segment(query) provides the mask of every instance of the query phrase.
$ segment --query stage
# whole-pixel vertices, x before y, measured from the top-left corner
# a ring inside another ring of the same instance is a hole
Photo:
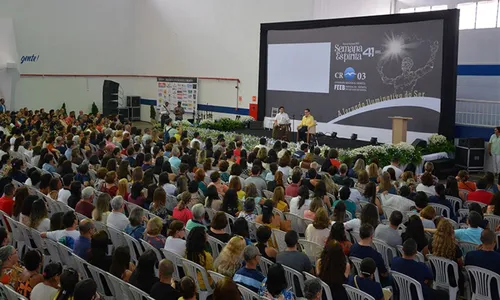
[[[370,145],[370,142],[364,141],[347,139],[343,138],[333,138],[329,136],[322,136],[317,138],[319,146],[326,145],[332,148],[341,148],[346,149],[351,148],[357,148],[365,146]],[[238,133],[251,135],[259,137],[263,137],[272,138],[272,131],[264,129],[240,129],[234,131]],[[296,142],[296,134],[295,132],[289,133],[288,140],[292,142]]]

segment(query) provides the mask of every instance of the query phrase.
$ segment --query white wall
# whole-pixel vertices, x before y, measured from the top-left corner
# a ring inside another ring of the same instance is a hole
[[[383,15],[392,13],[392,8],[393,0],[314,0],[314,14],[316,19],[339,18],[354,17],[374,15]]]

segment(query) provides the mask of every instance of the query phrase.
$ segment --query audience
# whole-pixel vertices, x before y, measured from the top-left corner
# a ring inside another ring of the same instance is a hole
[[[205,244],[207,241],[207,235],[203,227],[195,227],[190,231],[188,236],[186,240],[186,252],[185,257],[189,260],[198,264],[202,266],[207,270],[213,270],[213,258],[211,254],[205,250]],[[205,290],[206,288],[205,283],[200,273],[198,273],[197,278],[199,285],[200,290]],[[209,277],[210,285],[212,284],[212,279]]]
[[[124,199],[120,196],[115,196],[111,201],[111,205],[112,211],[108,216],[106,224],[119,230],[122,231],[130,224],[129,219],[125,216],[124,211],[125,204],[124,203]]]
[[[74,300],[93,300],[98,299],[101,297],[100,296],[97,292],[97,286],[94,280],[89,278],[78,282],[75,287],[74,292]]]
[[[311,263],[308,256],[304,253],[298,251],[298,245],[299,237],[296,231],[291,230],[286,233],[285,238],[285,242],[287,246],[286,250],[278,253],[276,258],[276,262],[283,265],[287,266],[299,272],[307,272],[312,273],[313,271]]]
[[[80,222],[79,226],[80,236],[75,240],[74,249],[74,253],[84,260],[88,260],[88,256],[91,246],[91,239],[95,232],[95,225],[90,219],[85,219]]]
[[[158,261],[156,254],[151,250],[147,250],[139,257],[137,266],[130,276],[129,283],[145,292],[145,293],[149,294],[153,286],[160,280],[156,277],[154,269],[155,265]]]
[[[161,218],[159,217],[153,217],[148,221],[146,229],[146,233],[144,235],[144,240],[150,244],[157,249],[163,249],[166,241],[165,235],[164,237],[161,233],[161,232],[163,228],[163,222]]]
[[[168,230],[168,235],[165,244],[164,249],[174,253],[180,256],[184,256],[186,249],[186,241],[184,240],[185,234],[184,225],[181,221],[173,220],[170,224]]]
[[[30,299],[35,300],[47,300],[54,299],[58,292],[59,286],[60,277],[62,272],[62,265],[59,263],[50,263],[44,267],[43,272],[43,281],[36,285],[32,290]]]
[[[242,285],[257,293],[263,282],[266,278],[262,273],[257,270],[257,267],[259,264],[261,254],[258,248],[252,245],[249,245],[244,248],[243,254],[244,262],[245,262],[244,266],[237,270],[233,277],[234,282]]]
[[[348,284],[370,295],[377,300],[381,300],[385,299],[383,291],[380,283],[376,282],[374,274],[375,274],[377,267],[376,261],[369,257],[365,257],[362,261],[360,266],[359,275],[351,275],[348,280]]]
[[[61,274],[60,279],[60,287],[58,292],[54,299],[55,300],[69,300],[74,298],[74,294],[75,288],[80,279],[79,275],[75,269],[71,268],[65,268]]]
[[[278,250],[268,245],[268,243],[272,236],[272,232],[270,228],[267,226],[259,226],[256,233],[257,237],[257,241],[256,246],[259,250],[261,255],[265,258],[270,260],[275,263]]]
[[[176,267],[169,259],[164,259],[160,261],[158,269],[159,277],[159,281],[154,284],[151,289],[150,294],[151,297],[156,300],[169,299],[177,299],[180,297],[180,293],[175,288],[172,283],[173,283],[172,276]]]
[[[337,241],[333,240],[328,242],[322,252],[320,257],[316,263],[316,275],[329,286],[333,299],[349,300],[349,299],[343,286],[350,273],[350,265],[344,253],[342,246]]]
[[[388,244],[389,246],[394,247],[399,246],[397,245],[402,245],[402,239],[400,233],[398,229],[403,220],[403,216],[401,212],[396,210],[392,212],[389,218],[389,224],[387,225],[381,224],[376,227],[374,234],[374,238],[381,240]]]
[[[240,267],[242,263],[243,259],[243,251],[246,245],[245,239],[239,236],[236,236],[231,238],[227,244],[222,250],[214,262],[214,267],[215,271],[226,276],[232,277]]]
[[[481,244],[481,234],[483,230],[480,226],[483,220],[480,214],[474,211],[470,211],[467,219],[467,223],[469,226],[469,228],[463,229],[456,229],[455,232],[456,239],[459,241],[471,243],[476,244]]]
[[[327,212],[323,207],[317,210],[313,223],[308,225],[305,232],[305,236],[307,240],[315,243],[320,245],[324,245],[330,234],[330,230],[329,227],[330,223]]]
[[[147,220],[147,217],[143,209],[139,207],[134,207],[130,213],[129,218],[129,224],[125,227],[124,232],[138,240],[144,238],[144,234],[146,230],[146,226],[144,225]]]
[[[482,203],[488,205],[490,205],[493,194],[490,192],[486,190],[487,186],[487,181],[483,178],[482,178],[477,181],[476,186],[476,190],[474,191],[469,192],[467,197],[467,201],[474,201]]]

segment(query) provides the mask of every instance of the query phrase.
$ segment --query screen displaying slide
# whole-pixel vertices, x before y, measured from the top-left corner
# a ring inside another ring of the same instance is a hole
[[[372,25],[342,26],[292,30],[267,30],[267,86],[265,94],[265,115],[269,117],[273,108],[284,106],[289,115],[301,116],[305,108],[309,108],[312,114],[318,122],[329,124],[358,126],[370,128],[392,129],[392,123],[388,116],[401,116],[414,118],[408,125],[408,130],[425,133],[438,133],[441,109],[443,58],[443,19],[403,23]]]

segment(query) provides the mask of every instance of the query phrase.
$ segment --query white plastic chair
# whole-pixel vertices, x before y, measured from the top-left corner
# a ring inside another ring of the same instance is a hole
[[[284,269],[285,273],[286,281],[287,279],[288,286],[291,286],[293,291],[295,295],[298,295],[302,294],[303,296],[304,286],[304,278],[303,274],[287,266],[283,265],[282,265]],[[299,287],[295,286],[297,281],[299,283]],[[300,288],[300,291],[296,289]]]
[[[299,216],[298,215],[287,212],[285,212],[284,215],[286,218],[286,219],[291,221],[291,225],[292,229],[298,233],[298,234],[303,236],[307,227],[305,222],[304,219]]]
[[[13,219],[6,215],[5,214],[5,218],[11,230],[12,236],[12,241],[17,250],[21,255],[20,255],[22,258],[23,250],[26,245],[24,241],[24,237],[22,232],[18,227],[17,222]]]
[[[222,274],[218,273],[214,271],[209,270],[207,271],[209,275],[210,275],[214,282],[215,285],[219,280],[220,280],[224,279],[226,276]]]
[[[244,300],[257,300],[261,299],[259,295],[253,291],[239,284],[237,284],[239,290],[243,299]]]
[[[208,215],[209,220],[212,221],[216,212],[215,210],[211,208],[205,207],[206,212]]]
[[[353,230],[349,232],[351,236],[352,240],[352,242],[353,244],[360,241],[361,240],[360,236],[359,231]]]
[[[73,260],[73,256],[74,256],[72,249],[60,243],[57,243],[58,248],[61,261],[65,266],[76,268],[75,264]]]
[[[354,272],[355,274],[360,275],[360,268],[362,260],[361,258],[353,257],[354,256],[349,256],[349,260],[353,263],[355,269]],[[379,283],[380,283],[380,278],[378,270],[378,268],[377,268],[374,274],[375,281]]]
[[[447,195],[446,198],[450,203],[455,213],[462,207],[463,203],[463,201],[459,198]]]
[[[469,211],[468,209],[459,209],[457,212],[457,219],[458,223],[460,223],[465,222],[468,215]]]
[[[280,210],[276,208],[273,208],[273,214],[275,214],[276,216],[276,214],[280,216],[281,220],[285,220],[285,216],[283,212]]]
[[[76,270],[77,270],[82,280],[85,279],[89,278],[89,272],[88,265],[89,265],[86,261],[79,257],[75,255],[72,257],[75,267],[76,265]]]
[[[388,245],[385,241],[378,239],[373,239],[373,243],[377,251],[381,254],[386,266],[391,266],[392,260],[395,257],[397,257],[397,252],[396,248],[394,248]]]
[[[454,229],[459,229],[459,224],[453,220],[448,218],[445,218],[445,221],[446,219],[449,223],[450,222]]]
[[[326,295],[326,300],[334,300],[329,286],[323,281],[317,277],[307,272],[303,272],[304,275],[306,280],[312,279],[316,279],[320,280],[321,285],[323,289],[323,292],[321,296],[320,300],[325,300],[323,297],[323,294]]]
[[[262,191],[263,195],[264,193],[264,197],[268,199],[272,199],[274,194],[274,193],[265,189],[263,190]]]
[[[28,300],[27,298],[18,293],[13,289],[10,286],[0,283],[0,289],[6,297],[7,300]]]
[[[220,252],[226,245],[226,243],[224,243],[218,239],[209,235],[208,236],[207,240],[212,250],[212,256],[214,260],[219,256]]]
[[[64,265],[66,265],[66,262],[62,260],[59,251],[58,243],[52,240],[47,238],[46,240],[45,238],[45,243],[47,247],[47,251],[49,252],[51,262],[56,262],[54,263],[60,262]]]
[[[389,206],[382,206],[382,207],[384,214],[385,219],[389,220],[391,213],[392,215],[392,212],[397,210],[396,208]]]
[[[395,285],[397,286],[397,290],[394,291],[399,293],[399,300],[424,300],[424,298],[421,284],[414,279],[408,276],[398,272],[390,271]],[[412,284],[416,291],[417,295],[417,299],[412,298]]]
[[[122,290],[128,290],[128,294],[131,295],[132,299],[129,295],[129,300],[131,299],[135,300],[154,300],[148,294],[136,287],[123,281],[122,286]]]
[[[285,238],[286,232],[276,229],[273,228],[272,230],[275,242],[278,247],[278,251],[281,252],[286,250],[287,246],[285,242]]]
[[[260,257],[259,264],[261,271],[264,276],[267,276],[268,271],[269,267],[273,265],[274,263],[270,260],[264,257]]]
[[[179,271],[179,267],[182,268],[182,257],[172,252],[165,249],[161,249],[163,256],[174,264],[174,272],[172,276],[173,279],[178,282],[182,279],[181,278]]]
[[[151,250],[154,252],[157,258],[158,262],[159,262],[164,258],[162,255],[161,251],[146,241],[142,239],[139,240],[139,241],[144,250],[144,251]]]
[[[492,215],[484,215],[484,219],[488,221],[488,225],[491,231],[495,232],[497,227],[500,225],[500,216]]]
[[[437,216],[443,216],[447,218],[450,218],[451,214],[450,213],[450,209],[442,204],[432,203],[427,204],[429,205],[435,209],[436,215]]]
[[[475,203],[479,204],[482,209],[483,209],[488,206],[484,203],[476,201],[470,200],[466,200],[468,201],[464,202],[464,206],[465,208],[469,208],[469,205],[473,203]]]
[[[421,252],[417,252],[417,253],[414,259],[415,261],[425,263],[425,258]],[[396,248],[400,256],[403,257],[403,246],[401,245],[397,245]]]
[[[89,263],[88,268],[92,276],[92,278],[95,282],[97,286],[97,290],[100,295],[104,295],[106,299],[107,298],[109,299],[113,299],[122,293],[120,293],[116,292],[112,283],[108,281],[108,276],[106,276],[106,272],[90,264]],[[111,293],[111,295],[106,295],[106,290],[104,286],[103,280],[105,281]]]
[[[108,225],[107,227],[109,235],[110,238],[114,248],[116,248],[120,246],[127,246],[127,243],[124,236],[124,233],[118,229]]]
[[[125,233],[124,232],[123,236],[130,250],[130,254],[131,258],[132,261],[137,264],[138,260],[138,259],[142,254],[144,251],[139,241],[135,238]]]
[[[198,264],[183,258],[182,262],[184,269],[185,274],[190,276],[194,279],[197,286],[199,287],[200,283],[198,279],[198,272],[200,273],[205,286],[205,290],[199,290],[199,300],[206,300],[209,296],[213,294],[213,290],[210,284],[209,277],[206,269],[202,266]]]
[[[345,284],[343,284],[344,289],[345,289],[349,299],[352,300],[375,300],[373,297],[366,293],[349,285]]]
[[[450,300],[454,300],[457,298],[458,288],[458,264],[451,260],[431,255],[427,255],[427,260],[428,258],[430,265],[434,267],[430,269],[435,271],[435,277],[433,283],[433,289],[439,288],[449,290],[449,294]],[[448,271],[450,266],[452,267],[454,275],[455,282],[451,282]],[[454,284],[454,287],[451,285]]]
[[[228,224],[227,225],[224,229],[224,231],[230,235],[232,234],[231,227],[234,223],[236,219],[235,217],[227,213],[225,213],[226,216],[228,220]]]
[[[497,283],[498,290],[497,294],[500,294],[500,275],[486,269],[474,266],[464,266],[471,279],[472,293],[472,300],[487,300],[492,299],[492,293],[491,288],[492,284],[492,280],[495,279]]]
[[[458,242],[459,246],[462,251],[464,257],[465,257],[467,253],[473,251],[477,250],[478,245],[476,244],[471,243],[467,242]]]
[[[299,245],[301,246],[302,250],[309,258],[312,264],[314,265],[319,257],[320,257],[324,247],[314,242],[303,239],[299,239]]]

